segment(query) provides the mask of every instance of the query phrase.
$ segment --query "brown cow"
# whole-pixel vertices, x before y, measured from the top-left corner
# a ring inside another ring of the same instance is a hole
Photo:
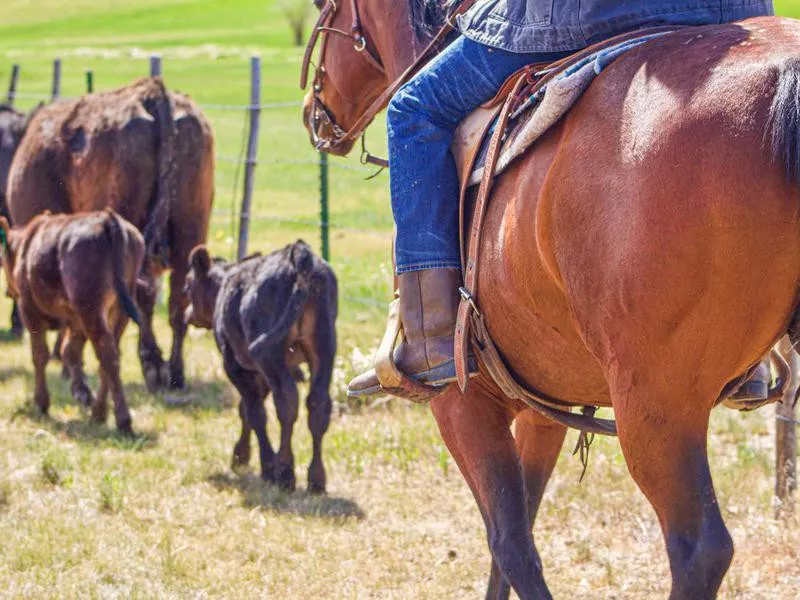
[[[6,198],[6,187],[12,159],[24,133],[27,122],[26,116],[5,104],[0,104],[0,215],[8,217],[8,212]],[[17,338],[21,336],[23,327],[15,306],[11,319],[12,324],[11,335]]]
[[[166,268],[172,268],[169,312],[173,341],[168,373],[152,332],[152,315],[155,302],[156,285],[140,286],[138,299],[143,315],[139,351],[146,382],[151,390],[169,384],[177,389],[184,386],[182,348],[186,330],[183,320],[185,305],[182,291],[188,269],[188,256],[191,250],[206,239],[213,195],[214,148],[210,124],[195,104],[183,94],[167,92],[161,78],[147,78],[117,90],[86,96],[74,101],[60,101],[43,108],[32,118],[12,163],[8,183],[8,203],[12,223],[21,227],[46,210],[56,213],[75,213],[111,208],[144,232],[148,254],[145,272],[154,277]]]
[[[44,415],[48,412],[50,400],[44,371],[50,356],[45,336],[49,329],[65,326],[67,331],[63,359],[72,379],[72,395],[80,404],[92,408],[92,420],[105,423],[108,411],[107,398],[109,390],[113,397],[117,427],[122,433],[132,433],[130,416],[121,385],[118,342],[130,317],[139,324],[138,311],[132,297],[145,255],[144,239],[136,228],[111,210],[73,215],[39,215],[22,230],[11,230],[6,219],[0,217],[4,252],[3,263],[12,294],[18,302],[22,319],[31,336],[31,347],[36,379],[35,403]],[[83,348],[87,339],[93,344],[101,369],[99,390],[95,401],[85,381],[82,365]]]

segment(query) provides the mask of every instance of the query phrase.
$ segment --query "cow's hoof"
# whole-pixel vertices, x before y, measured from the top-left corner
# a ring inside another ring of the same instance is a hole
[[[134,430],[132,428],[132,423],[130,419],[124,422],[117,425],[117,430],[123,437],[128,438],[134,438],[135,436]]]
[[[86,408],[91,407],[94,403],[94,398],[90,390],[84,387],[85,388],[81,388],[73,389],[72,394],[74,399],[81,407]]]
[[[90,422],[95,425],[103,425],[106,423],[108,415],[108,408],[100,408],[93,406],[90,418]]]
[[[231,465],[234,470],[248,465],[250,461],[251,455],[250,446],[241,445],[237,443],[234,448]]]
[[[186,384],[185,377],[182,370],[179,371],[174,371],[170,374],[169,381],[169,386],[171,390],[186,390]]]
[[[289,492],[294,492],[296,488],[296,481],[294,473],[294,469],[290,466],[279,467],[276,473],[275,482],[282,491]]]
[[[324,481],[320,482],[309,480],[307,490],[308,493],[312,495],[324,495],[326,492],[326,485]]]
[[[144,377],[147,388],[150,393],[155,393],[161,390],[166,389],[168,381],[168,373],[165,366],[158,367],[149,365],[144,368]]]
[[[310,466],[308,470],[308,485],[307,489],[310,494],[324,494],[326,487],[326,474],[324,469],[320,464],[319,466],[315,465]]]

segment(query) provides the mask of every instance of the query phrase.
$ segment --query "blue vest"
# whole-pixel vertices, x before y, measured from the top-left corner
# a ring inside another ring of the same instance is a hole
[[[458,19],[459,29],[467,37],[479,43],[517,53],[550,52],[577,50],[597,41],[628,31],[644,27],[675,24],[688,25],[704,25],[734,21],[750,17],[774,14],[772,0],[510,0],[479,0],[467,13]]]

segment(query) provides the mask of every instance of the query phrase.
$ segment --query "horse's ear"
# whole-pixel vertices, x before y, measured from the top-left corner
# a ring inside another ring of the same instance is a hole
[[[211,261],[210,256],[206,247],[201,245],[193,249],[189,258],[190,264],[197,275],[204,276],[209,272],[211,265]]]

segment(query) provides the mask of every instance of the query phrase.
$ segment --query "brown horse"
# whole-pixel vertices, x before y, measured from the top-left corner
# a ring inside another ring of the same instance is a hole
[[[678,31],[627,53],[600,75],[571,112],[496,180],[485,224],[477,298],[493,338],[516,376],[547,394],[583,405],[611,406],[615,411],[621,447],[631,474],[654,508],[662,528],[672,572],[672,598],[713,598],[731,562],[734,548],[715,498],[706,449],[709,415],[728,383],[750,369],[786,331],[797,306],[800,263],[800,22],[772,17]],[[531,527],[567,431],[504,396],[483,372],[463,394],[453,385],[430,404],[442,436],[472,490],[484,519],[493,560],[487,598],[507,598],[512,586],[522,598],[549,598]],[[358,0],[340,3],[328,26],[343,30],[358,22],[369,52],[385,69],[380,73],[349,36],[329,34],[325,44],[324,69],[306,103],[306,122],[323,148],[346,153],[354,137],[335,143],[419,54],[427,39],[413,30],[415,1]]]

